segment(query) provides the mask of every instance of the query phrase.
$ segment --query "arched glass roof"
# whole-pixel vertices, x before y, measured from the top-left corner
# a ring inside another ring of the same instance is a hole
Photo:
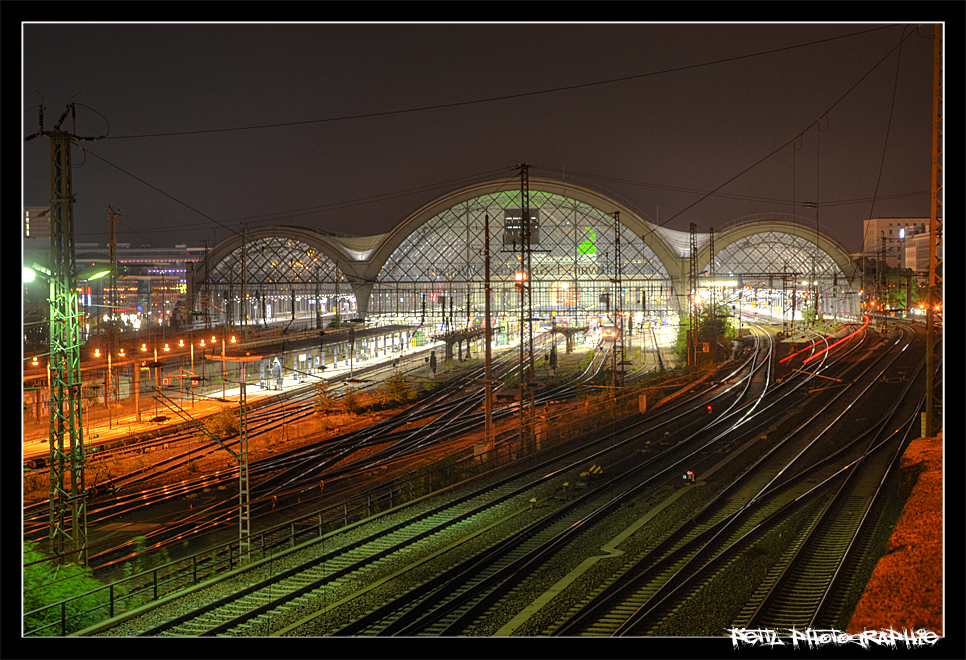
[[[383,266],[378,279],[380,283],[481,280],[484,276],[484,218],[489,215],[490,235],[491,279],[510,279],[519,268],[520,242],[521,192],[517,190],[484,195],[458,204],[438,214],[410,234],[390,256]],[[585,203],[559,195],[531,190],[529,204],[536,226],[531,243],[532,280],[569,278],[602,279],[612,277],[615,269],[615,219]],[[622,274],[624,278],[665,279],[669,275],[651,249],[628,229],[621,224]]]
[[[740,239],[717,252],[715,256],[715,271],[717,275],[749,273],[798,273],[810,277],[813,272],[817,278],[828,279],[844,275],[831,257],[812,242],[800,237],[777,231],[762,231]]]
[[[247,269],[247,281],[249,285],[266,287],[271,286],[308,284],[318,282],[333,282],[336,277],[342,278],[342,273],[333,262],[320,251],[303,242],[283,236],[269,236],[249,241],[244,248],[238,247],[213,267],[208,277],[208,282],[241,285],[243,252]]]

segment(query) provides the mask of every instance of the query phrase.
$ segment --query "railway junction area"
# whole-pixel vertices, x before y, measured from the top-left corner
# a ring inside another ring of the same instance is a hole
[[[777,213],[733,220],[705,233],[668,231],[597,191],[568,182],[523,177],[471,185],[436,199],[379,237],[337,236],[299,227],[265,227],[229,237],[210,250],[187,277],[185,326],[154,336],[87,342],[78,369],[88,394],[82,409],[87,472],[81,533],[75,508],[54,513],[42,483],[53,474],[45,416],[43,358],[24,370],[24,469],[36,495],[25,500],[24,532],[64,562],[87,564],[106,584],[84,605],[73,599],[36,634],[110,636],[724,636],[728,626],[772,628],[847,627],[914,483],[900,458],[921,432],[928,382],[942,387],[942,359],[927,372],[927,334],[921,322],[867,314],[860,296],[862,274],[841,244],[804,218]],[[222,433],[211,420],[226,410],[239,424]],[[57,526],[68,527],[67,541],[50,538]]]

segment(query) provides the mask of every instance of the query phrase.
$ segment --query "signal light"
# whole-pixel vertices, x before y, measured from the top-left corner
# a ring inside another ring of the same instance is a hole
[[[101,356],[99,348],[95,348],[94,355],[94,357],[99,357]]]
[[[145,352],[147,351],[146,343],[142,343],[140,351]]]
[[[168,343],[165,343],[164,347],[164,351],[170,351],[170,348]]]
[[[180,339],[179,342],[179,347],[184,347],[184,343],[183,339]]]
[[[232,334],[230,341],[230,343],[236,343],[236,337],[233,335]]]

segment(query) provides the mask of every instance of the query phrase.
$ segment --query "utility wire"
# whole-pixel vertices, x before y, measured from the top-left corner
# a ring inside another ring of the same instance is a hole
[[[658,227],[664,225],[706,199],[770,158],[789,145],[794,143],[797,138],[802,136],[812,125],[816,125],[849,95],[860,84],[900,47],[904,41],[916,33],[913,31],[901,39],[899,43],[891,49],[865,74],[860,78],[843,94],[824,111],[817,120],[801,131],[793,138],[782,144],[771,152],[729,179],[702,197],[662,222],[656,224],[652,232]]]
[[[95,153],[88,148],[82,147],[78,145],[79,148],[93,156],[99,160],[125,174],[183,206],[191,210],[214,223],[232,232],[234,231],[231,227],[180,200],[179,199],[118,166]]]
[[[889,25],[826,39],[698,64],[678,67],[661,71],[563,87],[478,100],[428,106],[417,108],[334,118],[233,128],[124,136],[103,139],[119,139],[139,137],[153,137],[197,134],[299,125],[400,114],[525,97],[609,84],[720,64],[810,46],[890,28],[895,26]],[[232,228],[118,166],[87,148],[79,146],[82,150],[214,223],[232,232]],[[356,206],[372,201],[388,199],[425,190],[432,187],[424,187],[393,193],[317,207],[320,211]],[[661,226],[712,195],[717,194],[719,190],[769,158],[790,143],[786,142],[777,149],[669,218],[656,226]],[[826,114],[840,102],[892,52],[891,51],[824,113]],[[295,210],[298,216],[313,212],[311,208]],[[293,214],[280,217],[295,217]],[[904,41],[905,37],[900,40],[899,46]]]
[[[893,91],[888,123],[883,148],[879,171],[873,196],[869,212],[869,220],[873,219],[873,213],[878,191],[882,176],[893,116],[899,78],[901,58],[901,48],[903,39],[901,37],[899,45],[899,51],[897,60]],[[868,237],[867,233],[872,226],[870,222],[867,226],[863,236],[863,254],[865,251],[865,244]]]
[[[237,222],[261,217],[271,221],[319,212],[344,209],[378,201],[384,201],[444,187],[449,187],[457,183],[469,180],[478,180],[501,172],[504,170],[493,170],[427,185],[351,200],[346,200],[318,206],[279,212],[230,219],[226,222]],[[90,150],[89,148],[76,145],[83,150],[101,161],[218,225],[233,233],[234,229],[222,222],[204,213]],[[150,232],[184,228],[184,225],[171,225],[164,227],[157,227],[145,231]],[[98,235],[102,232],[90,232],[82,235]],[[146,240],[140,233],[134,232]]]
[[[822,44],[837,40],[849,38],[895,27],[894,23],[844,35],[754,53],[715,60],[707,62],[665,69],[658,71],[548,89],[486,98],[402,109],[308,120],[225,128],[105,137],[104,139],[124,139],[194,135],[298,126],[391,116],[474,105],[543,95],[596,87],[675,73],[733,62]]]
[[[710,195],[724,198],[786,205],[793,204],[793,200],[726,193],[652,183],[569,170],[569,173],[582,178],[658,189],[694,195]],[[873,199],[872,197],[860,198],[823,202],[823,206],[849,205],[850,204],[865,203]],[[928,190],[914,192],[898,193],[893,195],[878,197],[878,199],[892,199],[929,194]],[[538,166],[542,170],[559,172],[560,168]]]

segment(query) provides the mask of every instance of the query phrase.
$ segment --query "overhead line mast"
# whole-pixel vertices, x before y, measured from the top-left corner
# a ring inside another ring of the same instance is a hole
[[[943,147],[941,141],[943,112],[942,107],[942,26],[938,22],[934,28],[933,100],[932,113],[931,201],[930,218],[930,264],[927,306],[926,401],[923,436],[932,438],[935,434],[935,410],[937,406],[937,398],[935,392],[935,308],[937,301],[942,299],[942,277],[941,272],[942,260],[937,249],[942,243],[942,225],[943,217],[937,212],[942,204],[941,195],[943,187],[941,177]]]
[[[83,430],[80,361],[80,330],[77,293],[75,285],[76,261],[75,255],[70,146],[75,141],[100,139],[104,137],[81,137],[60,128],[69,113],[76,124],[75,107],[69,103],[52,130],[44,130],[43,106],[39,111],[39,129],[37,133],[26,137],[25,142],[38,137],[48,137],[51,141],[51,166],[49,296],[49,394],[50,416],[49,441],[49,534],[50,548],[58,563],[65,563],[68,556],[81,565],[87,563],[87,516],[85,478],[86,457],[83,442]]]
[[[521,183],[521,252],[520,259],[524,277],[516,285],[520,287],[521,295],[520,381],[520,448],[522,452],[526,440],[527,416],[526,401],[528,397],[531,404],[529,413],[532,417],[532,406],[533,390],[535,386],[534,377],[532,291],[533,282],[532,278],[531,259],[532,247],[531,243],[532,231],[529,203],[528,163],[520,163]],[[526,342],[528,351],[523,350]]]
[[[695,300],[697,292],[697,261],[698,257],[697,236],[697,228],[695,223],[690,223],[689,283],[688,288],[688,328],[687,334],[688,368],[693,371],[696,365],[696,337],[697,313]]]
[[[622,280],[622,260],[620,236],[621,232],[620,212],[616,211],[612,214],[614,219],[615,243],[615,274],[614,287],[615,291],[614,310],[616,335],[613,349],[612,364],[612,384],[614,388],[614,395],[616,398],[616,387],[624,387],[625,363],[624,336],[624,325],[622,299],[623,295]]]

